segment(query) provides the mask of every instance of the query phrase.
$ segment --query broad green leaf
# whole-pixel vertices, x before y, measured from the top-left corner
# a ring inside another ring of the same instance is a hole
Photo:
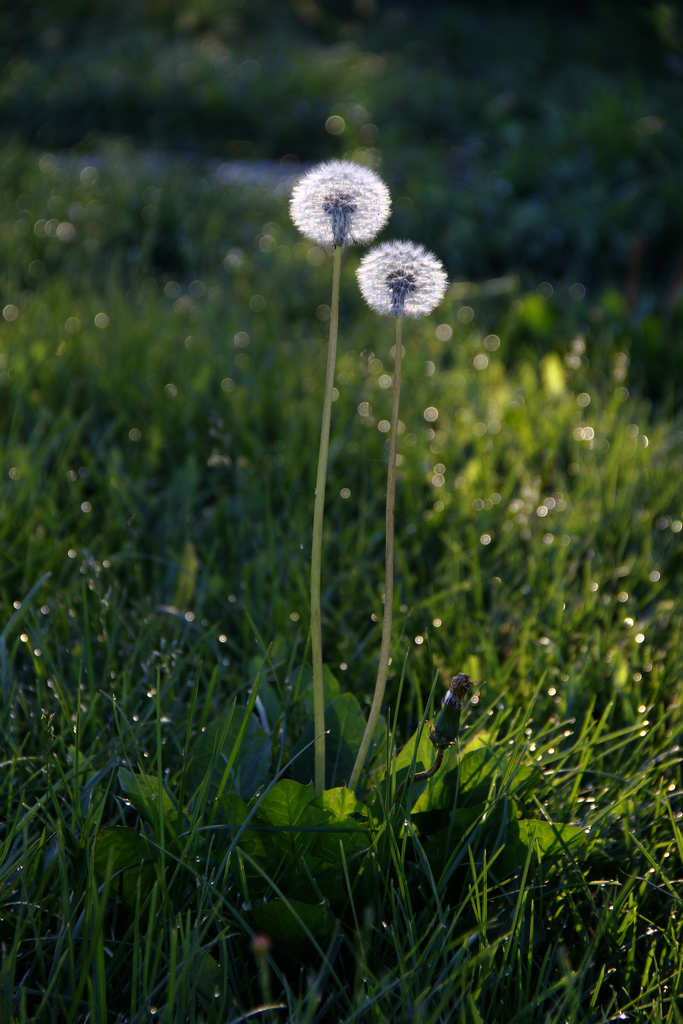
[[[144,836],[127,827],[112,827],[101,831],[96,835],[93,845],[93,863],[97,878],[103,882],[111,880],[115,892],[118,886],[122,897],[129,905],[135,905],[138,885],[143,896],[148,892],[156,876],[156,852]]]
[[[422,728],[418,744],[418,730],[411,736],[398,754],[393,764],[393,768],[397,774],[414,763],[414,771],[419,772],[430,768],[433,764],[436,755],[434,746],[429,737],[429,723]],[[459,749],[461,756],[488,743],[488,733],[483,730],[474,734],[458,749],[457,743],[445,751],[443,764],[439,772],[446,771],[457,762]]]
[[[493,776],[500,774],[497,762],[492,758],[488,748],[479,748],[461,756],[458,764],[458,749],[455,745],[447,751],[442,766],[427,783],[425,788],[413,806],[413,811],[417,813],[448,808],[457,804],[472,803],[486,798]]]
[[[472,741],[461,753],[455,744],[446,751],[442,766],[427,784],[413,806],[413,811],[418,813],[452,807],[456,802],[458,806],[471,806],[485,801],[493,783],[513,792],[517,792],[521,784],[535,777],[535,767],[521,764],[515,768],[513,776],[505,781],[509,767],[507,747],[479,746],[479,737],[474,736]]]
[[[530,854],[539,861],[548,856],[552,857],[557,864],[565,862],[565,851],[577,854],[586,839],[583,827],[578,825],[552,824],[544,820],[534,819],[517,819],[513,816],[507,824],[505,835],[500,837],[504,843],[504,849],[493,865],[494,873],[499,877],[512,873],[522,868]]]
[[[459,845],[472,826],[481,818],[484,811],[484,804],[472,807],[411,813],[411,821],[418,830],[421,842],[426,850],[432,870],[436,873],[448,861],[455,847]]]
[[[325,719],[328,732],[326,740],[326,785],[340,786],[349,778],[355,762],[356,754],[364,733],[366,724],[364,715],[356,698],[348,692],[333,700],[325,709]]]
[[[212,955],[205,950],[197,950],[192,959],[191,969],[193,982],[203,998],[207,1009],[213,1005],[216,991],[220,989],[224,975],[223,971]]]
[[[327,812],[331,820],[336,822],[350,820],[357,820],[367,817],[368,811],[367,806],[357,798],[354,791],[344,786],[340,786],[325,790],[320,797],[315,800],[315,804]]]
[[[219,851],[225,851],[237,837],[237,846],[245,851],[251,858],[261,862],[265,855],[265,848],[263,838],[255,829],[248,827],[240,832],[241,827],[247,819],[249,812],[247,805],[234,792],[225,792],[211,805],[211,824],[215,829],[215,834],[211,828],[204,834],[213,835],[215,849]]]
[[[532,847],[540,859],[549,854],[558,855],[565,851],[576,852],[578,848],[586,843],[586,834],[582,825],[551,823],[545,820],[533,819],[522,819],[513,823],[511,831],[516,833],[522,843],[527,847]]]
[[[329,939],[337,920],[327,907],[309,903],[296,899],[282,900],[276,899],[254,908],[252,916],[253,923],[258,930],[268,935],[276,946],[291,953],[299,953],[310,949],[311,937],[319,944],[324,944]]]
[[[366,725],[365,717],[358,701],[352,694],[346,693],[335,698],[325,706],[325,724],[327,732],[325,750],[326,784],[332,787],[341,786],[349,779]],[[308,747],[293,765],[293,774],[299,781],[308,782],[313,776],[313,752],[312,741],[314,737],[312,720],[300,738],[300,747]],[[376,731],[375,742],[382,742],[387,730],[382,720]]]
[[[321,808],[326,816],[326,823],[316,835],[312,850],[317,857],[333,865],[342,866],[342,856],[348,860],[367,849],[371,843],[371,837],[368,825],[368,809],[355,795],[352,791],[345,787],[338,787],[323,791],[322,795],[314,801],[312,808]]]
[[[185,821],[183,813],[178,807],[176,802],[163,783],[155,776],[135,773],[126,768],[120,768],[118,775],[120,784],[123,791],[129,798],[138,812],[154,829],[156,837],[160,839],[161,827],[167,836],[176,839],[184,827]]]
[[[225,781],[243,800],[248,800],[268,779],[271,761],[271,740],[254,715],[249,713],[244,731],[242,727],[244,711],[234,708],[231,718],[213,721],[196,740],[185,774],[185,780],[190,790],[196,791],[205,783],[207,799],[213,799]],[[232,758],[232,768],[227,779],[223,778]]]
[[[349,779],[366,724],[365,715],[356,697],[348,693],[343,693],[339,683],[326,665],[323,678],[325,701],[326,751],[326,784],[333,787],[342,785]],[[299,755],[292,766],[293,777],[306,784],[313,778],[313,742],[314,738],[313,719],[312,674],[308,667],[303,667],[296,675],[297,680],[296,695],[301,699],[307,718],[298,743]],[[372,744],[372,749],[374,756],[385,746],[387,733],[385,720],[380,715]]]
[[[302,666],[291,674],[296,681],[294,697],[302,699],[304,707],[312,719],[313,711],[313,694],[312,671],[309,666]],[[323,668],[323,685],[325,704],[329,703],[341,695],[342,690],[339,682],[326,664]]]
[[[314,793],[312,785],[305,785],[290,779],[281,779],[267,791],[258,804],[257,817],[262,821],[272,826],[283,828],[289,828],[300,823],[307,809],[314,799]],[[322,824],[327,819],[321,810],[316,808],[313,816],[316,824]]]
[[[278,781],[266,794],[257,809],[258,823],[280,831],[259,833],[267,847],[270,864],[281,861],[285,853],[290,859],[292,876],[318,872],[328,865],[341,866],[342,854],[348,859],[370,846],[370,838],[366,826],[348,815],[357,812],[358,804],[353,795],[345,796],[336,790],[328,791],[315,800],[313,787],[287,779]]]
[[[394,767],[397,774],[404,768],[413,767],[415,772],[423,771],[431,767],[435,756],[434,747],[429,737],[429,726],[425,724],[420,733],[417,729],[399,752],[394,763]]]

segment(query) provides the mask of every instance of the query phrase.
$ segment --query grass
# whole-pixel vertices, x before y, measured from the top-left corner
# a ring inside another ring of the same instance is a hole
[[[470,281],[458,269],[443,227],[439,252],[456,278],[437,313],[411,326],[403,367],[393,651],[381,733],[358,799],[343,789],[362,733],[375,677],[381,618],[386,427],[390,412],[390,339],[356,294],[353,257],[345,262],[326,521],[325,629],[329,790],[314,800],[308,625],[308,554],[325,348],[329,263],[288,224],[286,194],[218,182],[209,164],[171,157],[152,167],[127,145],[98,142],[94,151],[47,153],[16,137],[6,145],[2,167],[0,371],[0,665],[2,692],[0,774],[0,1019],[10,1021],[187,1021],[654,1021],[679,1022],[681,977],[681,528],[680,307],[668,300],[669,272],[628,294],[620,262],[600,264],[600,239],[619,236],[619,213],[586,209],[574,226],[586,241],[583,288],[573,273],[536,273],[546,248],[521,267],[506,258],[516,237],[490,227]],[[467,671],[479,686],[461,741],[429,784],[400,784],[433,757],[423,724],[456,671]],[[653,187],[650,224],[665,224],[666,192]],[[400,172],[419,179],[420,146],[407,147]],[[673,252],[654,228],[660,265],[670,269]],[[425,74],[408,55],[404,75]],[[387,144],[382,175],[393,185]],[[443,210],[439,188],[424,200]]]

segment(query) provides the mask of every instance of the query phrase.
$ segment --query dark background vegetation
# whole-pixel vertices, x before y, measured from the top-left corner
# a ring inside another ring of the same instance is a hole
[[[4,67],[0,95],[3,135],[46,149],[90,151],[112,136],[134,146],[186,157],[309,162],[345,154],[380,163],[396,197],[392,232],[427,240],[446,259],[451,276],[475,278],[519,270],[543,279],[611,280],[627,288],[633,302],[644,282],[671,298],[680,289],[683,223],[681,101],[683,62],[680,19],[673,3],[511,4],[332,2],[157,2],[89,4],[69,1],[3,8],[0,23]]]

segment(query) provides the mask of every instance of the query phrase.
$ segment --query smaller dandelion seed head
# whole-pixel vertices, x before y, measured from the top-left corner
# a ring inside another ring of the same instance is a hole
[[[362,295],[371,308],[382,315],[420,317],[428,315],[442,300],[447,286],[447,276],[440,260],[421,246],[411,242],[400,241],[381,244],[366,254],[361,261],[356,275]]]
[[[377,174],[368,168],[349,161],[330,161],[315,166],[295,184],[290,201],[290,214],[295,225],[304,236],[324,247],[366,243],[371,242],[388,220],[391,204],[389,191]]]

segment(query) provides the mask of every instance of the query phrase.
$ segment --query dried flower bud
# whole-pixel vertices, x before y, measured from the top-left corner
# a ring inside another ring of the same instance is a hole
[[[362,295],[370,307],[380,314],[398,317],[421,317],[429,314],[442,300],[447,286],[447,276],[442,264],[437,257],[419,245],[409,242],[402,241],[385,243],[374,248],[363,257],[357,271],[357,278]]]
[[[329,161],[316,166],[301,178],[294,187],[290,202],[290,214],[295,225],[304,236],[323,246],[340,246],[371,242],[388,220],[391,207],[390,193],[378,175],[368,168],[348,161]]]
[[[472,683],[469,676],[462,672],[451,678],[448,690],[443,699],[441,711],[435,723],[430,730],[430,739],[437,749],[444,749],[454,742],[460,731],[461,710],[473,688]]]
[[[451,678],[448,690],[444,698],[444,704],[449,703],[453,704],[456,708],[462,708],[473,689],[473,685],[469,676],[464,673],[459,673]]]

